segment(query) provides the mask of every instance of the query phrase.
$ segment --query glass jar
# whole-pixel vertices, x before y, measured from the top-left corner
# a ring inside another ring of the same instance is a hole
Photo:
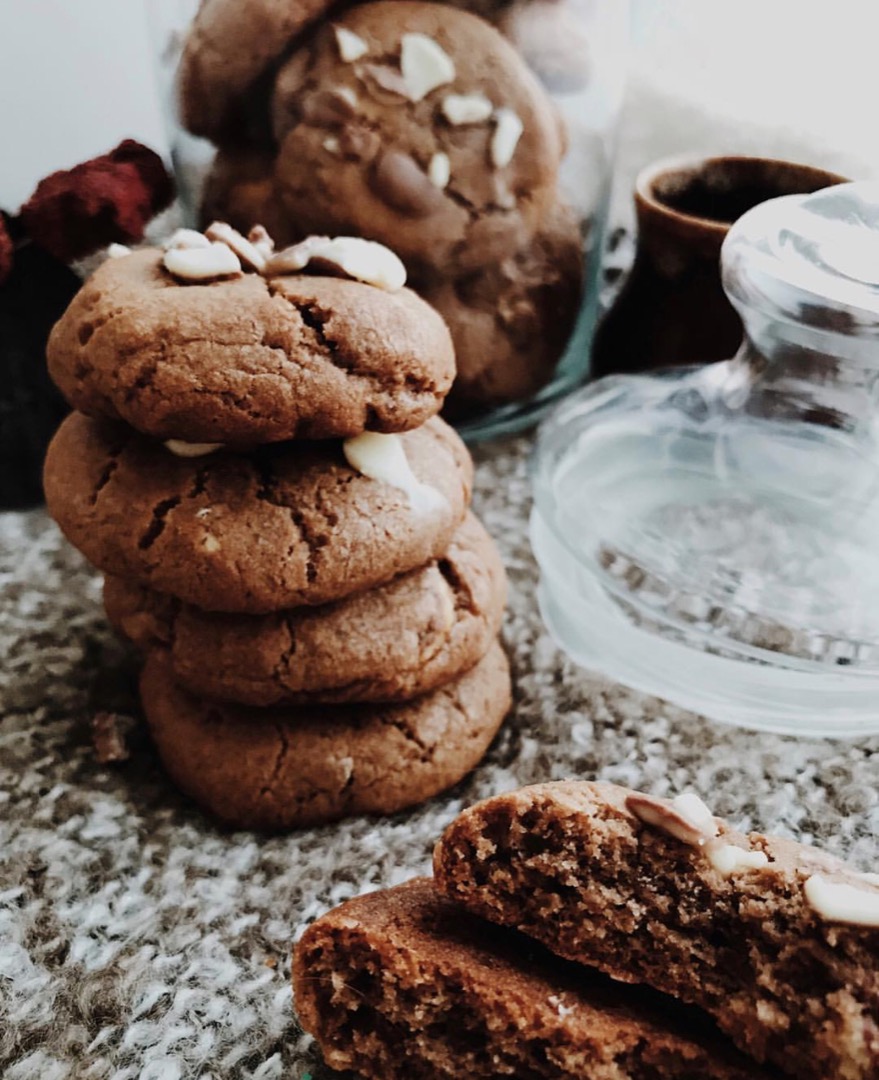
[[[748,211],[731,229],[722,250],[723,286],[744,322],[746,338],[735,358],[702,368],[603,379],[566,401],[541,430],[537,448],[532,540],[541,569],[540,601],[546,621],[563,647],[581,664],[721,721],[801,735],[844,736],[879,732],[879,242],[879,185],[845,184],[808,196],[783,196]]]
[[[523,428],[587,378],[617,122],[623,87],[629,10],[624,0],[487,0],[434,4],[394,1],[333,7],[320,0],[288,7],[267,1],[212,0],[199,10],[197,0],[150,0],[149,6],[174,162],[186,215],[194,226],[219,217],[243,229],[259,221],[283,244],[313,233],[360,234],[394,247],[408,265],[409,283],[445,316],[455,341],[459,373],[445,413],[473,438]]]

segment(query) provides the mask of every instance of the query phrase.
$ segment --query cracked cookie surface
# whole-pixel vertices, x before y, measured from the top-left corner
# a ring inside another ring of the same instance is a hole
[[[85,284],[51,334],[47,351],[50,374],[72,406],[87,415],[123,419],[140,432],[164,439],[249,445],[295,438],[345,438],[368,430],[388,432],[414,429],[438,412],[454,377],[454,354],[448,330],[439,315],[410,290],[389,291],[342,278],[291,275],[266,278],[255,273],[204,284],[178,284],[162,266],[162,252],[149,249],[105,262]]]
[[[302,1026],[316,1038],[330,1067],[384,1080],[466,1077],[470,1080],[496,1080],[501,1076],[535,1080],[770,1080],[770,1074],[738,1054],[702,1015],[651,992],[615,984],[604,976],[558,959],[527,938],[482,922],[440,896],[425,878],[355,898],[319,918],[305,932],[294,953],[294,1000]]]
[[[474,15],[442,5],[401,0],[383,0],[351,8],[294,53],[278,74],[273,101],[274,129],[280,147],[275,171],[279,191],[293,222],[306,222],[312,231],[353,232],[392,246],[414,276],[437,271],[456,272],[487,266],[526,245],[553,199],[562,148],[558,122],[549,98],[511,45],[492,27]],[[406,35],[421,35],[440,48],[452,63],[455,76],[414,101],[401,74],[402,41]],[[342,58],[337,29],[353,34],[367,51],[351,62]],[[521,134],[494,160],[498,128],[503,124],[521,125]],[[477,110],[480,120],[453,123],[447,117],[449,97],[462,109]]]
[[[74,412],[62,423],[47,453],[44,480],[48,509],[70,541],[100,570],[125,577],[208,610],[259,613],[331,601],[374,587],[443,555],[465,514],[472,487],[472,461],[457,434],[438,417],[399,438],[414,475],[443,496],[428,508],[413,505],[403,489],[361,475],[346,463],[340,442],[288,443],[262,447],[243,456],[226,450],[200,458],[179,458],[159,444],[118,423],[95,421]]]
[[[155,651],[148,657],[141,679],[141,698],[150,731],[166,769],[177,786],[203,808],[230,826],[274,831],[327,822],[355,814],[388,814],[419,803],[455,784],[481,760],[511,704],[509,665],[499,644],[494,644],[484,659],[463,676],[408,704],[332,706],[268,709],[208,703],[187,694],[175,684],[167,654]]]
[[[162,646],[168,649],[175,679],[191,693],[208,698],[261,706],[287,702],[351,702],[408,700],[433,689],[472,667],[486,652],[499,631],[506,594],[504,569],[493,541],[475,517],[470,513],[442,558],[376,588],[324,607],[295,609],[261,616],[208,613],[122,579],[108,576],[104,588],[105,607],[111,622],[141,649]]]

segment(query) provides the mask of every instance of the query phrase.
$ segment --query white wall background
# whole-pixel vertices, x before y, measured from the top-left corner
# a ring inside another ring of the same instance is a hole
[[[875,120],[879,98],[879,0],[642,0],[634,0],[632,74],[621,144],[619,189],[629,191],[631,177],[641,164],[668,153],[691,150],[736,150],[793,156],[836,167],[854,176],[879,176],[879,123]],[[159,0],[0,0],[0,207],[15,209],[44,174],[110,148],[124,136],[133,136],[162,151],[166,144],[155,84],[145,7]]]

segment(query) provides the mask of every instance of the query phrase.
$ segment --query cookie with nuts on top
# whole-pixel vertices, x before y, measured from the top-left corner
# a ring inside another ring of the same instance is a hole
[[[149,655],[140,680],[141,699],[148,727],[168,773],[179,788],[203,808],[232,827],[276,831],[323,823],[355,814],[389,814],[419,803],[456,783],[480,762],[509,709],[511,697],[509,668],[503,650],[496,642],[470,671],[412,702],[392,704],[334,705],[258,709],[200,700],[176,686],[167,656],[159,652]]]
[[[296,247],[272,254],[270,240],[259,230],[253,241],[218,223],[204,235],[185,230],[171,238],[167,252],[147,249],[106,261],[82,288],[50,335],[47,352],[50,374],[73,407],[90,416],[124,420],[140,432],[163,439],[248,445],[297,438],[346,438],[367,430],[388,432],[414,429],[438,412],[454,376],[454,351],[445,323],[425,302],[404,287],[406,274],[401,262],[389,249],[356,238],[311,238]]]
[[[48,450],[43,476],[48,509],[70,541],[97,567],[208,610],[256,614],[333,601],[380,584],[443,555],[465,515],[471,492],[472,464],[462,441],[440,418],[433,418],[417,430],[400,435],[364,434],[341,443],[333,441],[271,444],[243,454],[208,447],[166,446],[117,423],[91,420],[75,412],[62,423]]]
[[[422,877],[391,889],[355,898],[321,917],[306,930],[294,952],[294,1001],[301,1024],[315,1038],[332,1069],[384,1080],[461,1077],[470,1080],[498,1080],[501,1076],[532,1080],[770,1080],[770,1074],[746,1059],[715,1031],[706,1017],[654,993],[622,985],[558,959],[523,936],[483,923],[438,894],[429,880]]]
[[[546,92],[503,36],[475,15],[442,5],[411,0],[380,0],[348,9],[294,53],[277,75],[273,106],[275,134],[279,143],[276,176],[281,196],[293,221],[307,221],[313,230],[357,233],[392,245],[415,276],[436,271],[458,273],[488,265],[521,249],[530,239],[553,200],[562,144],[556,115]]]
[[[406,701],[432,690],[472,667],[487,651],[499,632],[506,592],[503,566],[493,541],[476,518],[469,514],[442,556],[385,584],[327,605],[253,616],[206,612],[122,578],[107,576],[104,588],[105,607],[111,622],[141,649],[167,648],[175,679],[191,694],[263,707],[283,703]]]
[[[863,875],[815,848],[756,833],[743,834],[715,817],[695,794],[665,800],[606,783],[560,782],[539,785],[491,798],[468,809],[449,827],[435,850],[434,873],[440,891],[476,914],[532,935],[562,957],[601,969],[620,981],[644,983],[707,1011],[743,1051],[801,1080],[869,1080],[879,1075],[879,875]]]

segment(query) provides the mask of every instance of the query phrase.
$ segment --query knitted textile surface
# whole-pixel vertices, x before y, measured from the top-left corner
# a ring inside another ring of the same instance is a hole
[[[322,1080],[329,1075],[294,1020],[289,979],[291,943],[308,921],[353,895],[427,872],[433,842],[462,807],[489,794],[552,778],[600,778],[663,795],[693,789],[736,825],[790,835],[848,857],[862,870],[876,869],[879,822],[879,738],[856,742],[797,740],[723,728],[580,671],[557,650],[543,628],[535,601],[536,570],[527,541],[529,437],[503,440],[477,450],[476,511],[502,547],[512,590],[504,634],[515,677],[515,710],[480,768],[450,792],[389,820],[358,819],[275,838],[221,831],[177,794],[164,776],[140,724],[131,721],[127,762],[99,765],[91,742],[90,719],[98,708],[133,713],[132,663],[102,618],[98,577],[64,541],[43,512],[0,515],[0,1030],[0,1074],[7,1080],[176,1080],[181,1077]]]

